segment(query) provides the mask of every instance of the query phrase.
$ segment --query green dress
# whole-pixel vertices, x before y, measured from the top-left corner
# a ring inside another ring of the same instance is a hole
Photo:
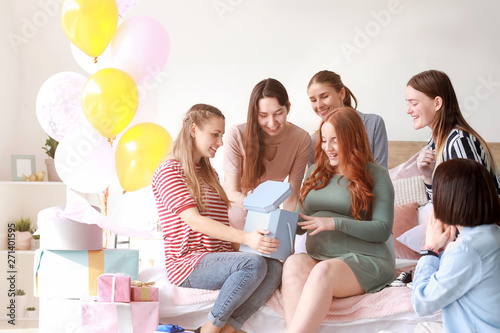
[[[334,176],[324,188],[310,191],[304,200],[303,211],[305,215],[321,217],[333,217],[335,222],[335,230],[321,232],[313,236],[309,236],[309,230],[306,240],[307,253],[316,260],[339,259],[347,263],[366,292],[376,292],[394,280],[395,276],[395,265],[390,251],[385,242],[391,236],[394,216],[394,190],[387,169],[374,163],[370,163],[366,166],[372,178],[373,186],[372,192],[376,197],[372,205],[372,220],[355,220],[351,214],[350,195],[346,178],[339,175]],[[314,165],[307,171],[307,177],[315,167]],[[298,226],[298,233],[305,232]],[[296,212],[300,212],[299,205]]]

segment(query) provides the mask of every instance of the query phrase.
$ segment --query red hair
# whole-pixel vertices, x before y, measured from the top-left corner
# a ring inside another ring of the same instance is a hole
[[[316,142],[314,156],[315,168],[303,184],[300,193],[299,203],[302,206],[306,196],[312,190],[318,190],[325,187],[334,175],[340,174],[347,179],[349,189],[351,197],[351,207],[353,217],[358,220],[371,218],[371,204],[375,197],[372,191],[373,186],[372,179],[368,171],[367,166],[368,162],[374,162],[369,143],[367,133],[361,118],[357,112],[351,107],[342,107],[334,110],[327,115],[321,124]],[[338,151],[340,157],[338,167],[331,166],[328,158],[322,147],[322,125],[329,122],[334,128],[337,139]]]

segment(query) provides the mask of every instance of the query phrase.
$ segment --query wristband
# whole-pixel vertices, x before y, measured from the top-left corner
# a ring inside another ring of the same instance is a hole
[[[439,255],[435,252],[431,250],[423,250],[418,253],[422,256],[431,255],[437,257],[439,257]]]
[[[439,257],[439,251],[434,248],[426,245],[422,247],[420,253],[421,256],[428,255],[432,255],[438,257]]]
[[[433,251],[434,252],[439,255],[439,251],[433,247],[425,245],[421,248],[422,251],[427,250]]]

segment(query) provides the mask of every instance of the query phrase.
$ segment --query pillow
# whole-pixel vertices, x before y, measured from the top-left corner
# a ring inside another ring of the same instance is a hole
[[[433,209],[433,205],[432,202],[428,202],[428,203],[418,208],[418,224],[426,224]]]
[[[418,216],[417,212],[418,204],[417,202],[410,203],[401,205],[394,205],[394,213],[393,234],[395,239],[394,243],[395,247],[396,258],[403,259],[419,259],[420,255],[405,245],[398,239],[401,235],[414,228],[418,225]]]
[[[408,247],[414,251],[419,252],[421,248],[425,245],[425,237],[427,221],[431,212],[432,212],[433,206],[431,202],[428,202],[427,204],[418,208],[418,225],[415,227],[403,233],[397,240]]]
[[[393,181],[395,199],[394,197],[394,206],[402,205],[415,202],[419,205],[425,205],[428,201],[427,195],[423,179],[423,176],[415,176],[417,177],[404,178]]]
[[[412,250],[418,253],[425,244],[425,238],[426,228],[427,224],[420,224],[415,227],[403,233],[403,234],[396,238],[398,243],[400,243]]]
[[[394,181],[398,179],[407,178],[422,175],[418,169],[416,162],[418,156],[422,150],[421,150],[418,152],[405,162],[393,168],[389,169],[390,178]]]

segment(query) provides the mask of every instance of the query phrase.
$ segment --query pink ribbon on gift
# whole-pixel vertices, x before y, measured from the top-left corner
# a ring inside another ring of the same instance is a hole
[[[84,198],[71,190],[67,190],[67,201],[64,210],[57,210],[55,213],[56,217],[69,219],[81,223],[98,225],[102,229],[108,230],[118,235],[130,237],[148,239],[153,238],[151,231],[129,228],[121,226],[115,221],[114,221],[109,217],[103,215],[90,205],[90,203]]]

